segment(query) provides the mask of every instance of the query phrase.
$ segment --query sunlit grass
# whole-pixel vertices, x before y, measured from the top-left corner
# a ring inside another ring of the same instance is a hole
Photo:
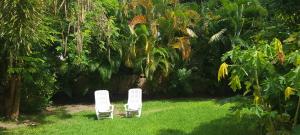
[[[64,135],[79,135],[83,134],[90,135],[162,135],[248,135],[246,134],[253,135],[258,134],[259,130],[255,125],[255,121],[252,117],[246,118],[239,118],[233,115],[227,110],[234,104],[230,103],[227,103],[223,105],[218,104],[215,100],[161,100],[157,101],[148,101],[143,103],[142,118],[125,118],[120,115],[115,115],[114,119],[97,120],[94,111],[86,111],[73,114],[59,113],[56,115],[45,116],[40,118],[43,123],[34,127],[25,127],[12,130],[4,131],[3,134],[26,134],[31,135],[35,134]],[[118,111],[123,111],[123,104],[117,102],[116,107]]]

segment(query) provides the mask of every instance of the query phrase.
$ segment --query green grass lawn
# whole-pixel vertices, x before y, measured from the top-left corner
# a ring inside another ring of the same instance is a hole
[[[61,111],[51,115],[36,116],[40,121],[41,125],[29,127],[28,126],[10,130],[0,130],[0,134],[22,134],[35,135],[33,134],[50,135],[255,135],[259,134],[259,128],[256,127],[254,117],[250,117],[239,118],[229,112],[228,110],[234,103],[227,103],[222,105],[217,102],[217,100],[159,100],[155,101],[147,101],[143,103],[142,118],[125,118],[119,115],[115,115],[113,120],[109,119],[100,120],[96,120],[95,111],[85,111],[72,114],[68,114],[67,112]],[[123,103],[116,103],[115,105],[117,110],[123,111]]]

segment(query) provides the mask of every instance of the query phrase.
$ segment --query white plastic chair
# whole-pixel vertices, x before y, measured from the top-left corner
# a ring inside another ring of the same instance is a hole
[[[94,94],[95,96],[95,107],[97,118],[98,119],[100,119],[100,116],[104,115],[108,115],[109,117],[109,118],[113,119],[113,116],[114,106],[110,104],[109,92],[106,90],[97,90],[97,92],[96,90]]]
[[[126,114],[126,118],[127,117],[132,113],[137,113],[137,117],[140,117],[141,116],[142,104],[142,89],[138,88],[133,88],[128,91],[128,100],[127,104],[124,105]]]

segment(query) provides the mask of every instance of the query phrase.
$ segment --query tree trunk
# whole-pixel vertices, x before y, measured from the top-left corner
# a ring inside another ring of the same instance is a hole
[[[298,103],[295,115],[293,124],[293,128],[295,128],[296,127],[299,115],[300,103],[300,96],[298,99]]]
[[[21,77],[19,76],[14,75],[10,77],[8,81],[8,87],[6,88],[5,95],[5,102],[4,100],[5,106],[5,114],[8,119],[17,121],[18,119],[19,114],[20,100],[20,93]]]
[[[4,104],[5,93],[5,89],[7,85],[7,66],[8,64],[6,60],[5,54],[4,52],[0,58],[1,59],[3,59],[0,62],[0,115],[4,116],[5,105]],[[2,42],[1,39],[0,42]]]
[[[0,87],[0,116],[4,115],[4,95],[3,94],[4,92],[1,86]]]

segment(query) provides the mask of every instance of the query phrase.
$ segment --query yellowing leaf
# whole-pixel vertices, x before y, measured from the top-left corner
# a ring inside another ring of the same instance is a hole
[[[182,59],[184,60],[188,60],[189,57],[191,53],[191,49],[190,45],[185,45],[187,46],[183,49],[182,54]]]
[[[146,10],[150,10],[154,7],[153,6],[152,0],[132,0],[130,4],[131,8],[135,9],[136,7],[140,5],[141,6],[143,6]]]
[[[171,45],[172,47],[173,48],[178,49],[180,50],[182,54],[182,58],[183,60],[187,60],[189,57],[191,53],[191,51],[190,42],[188,37],[180,37],[176,40],[179,40]]]
[[[137,15],[139,16],[136,16],[133,18],[129,24],[129,27],[133,29],[134,29],[134,28],[137,24],[146,23],[146,17],[142,15]]]
[[[186,12],[185,10],[185,15],[189,16],[190,19],[194,21],[189,22],[192,23],[189,25],[195,26],[197,21],[198,22],[199,22],[201,18],[201,17],[198,12],[197,12],[194,10],[187,10]]]
[[[285,90],[285,94],[284,92],[285,96],[285,100],[289,99],[290,96],[295,94],[295,89],[291,88],[292,87],[287,87]]]
[[[255,104],[259,104],[260,102],[260,97],[255,95],[254,98],[254,102]]]
[[[167,2],[169,2],[169,4],[175,4],[179,3],[179,0],[171,0]]]
[[[147,64],[150,64],[151,60],[150,57],[150,53],[148,53],[147,56]]]
[[[282,42],[286,43],[292,43],[296,41],[297,41],[297,39],[298,33],[295,33],[291,34],[289,37]]]
[[[262,99],[260,87],[258,85],[254,85],[253,87],[254,91],[253,90],[254,102],[256,104],[261,104],[263,99]]]
[[[145,51],[147,53],[150,51],[149,42],[150,41],[146,40]]]
[[[151,23],[151,32],[153,37],[157,38],[158,36],[158,31],[157,27],[158,23],[157,25],[156,21],[155,21]]]
[[[283,52],[278,52],[277,55],[277,57],[280,63],[283,64],[284,64],[285,58],[285,56]]]
[[[221,64],[218,72],[218,81],[219,81],[223,78],[225,78],[225,75],[228,75],[228,66],[225,62]]]
[[[243,96],[245,96],[251,91],[250,88],[252,85],[252,83],[248,81],[247,81],[244,83],[246,87],[246,90],[243,94]]]
[[[276,38],[274,40],[275,50],[277,54],[277,57],[280,63],[283,64],[284,62],[285,56],[283,50],[282,44],[280,40]]]
[[[134,28],[130,25],[128,25],[130,30],[131,34],[135,34],[135,32]]]
[[[132,67],[133,65],[133,64],[130,58],[128,57],[127,56],[125,63],[126,66],[128,67]]]
[[[171,45],[173,49],[174,48],[177,49],[181,48],[181,43],[179,42],[177,42]]]
[[[278,54],[278,52],[283,52],[282,45],[281,41],[279,39],[275,38],[274,40],[275,50]]]
[[[299,66],[300,64],[300,57],[299,55],[296,59],[295,63],[294,64],[294,65]]]

